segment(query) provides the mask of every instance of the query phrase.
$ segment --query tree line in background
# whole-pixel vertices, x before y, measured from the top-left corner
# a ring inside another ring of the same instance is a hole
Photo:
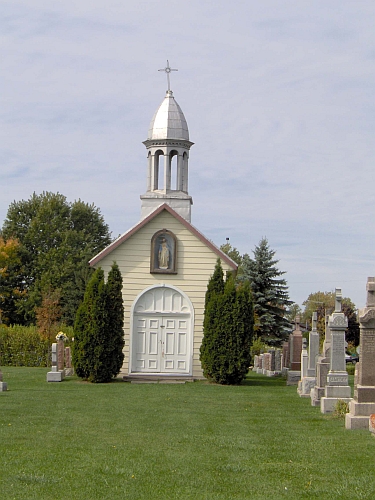
[[[38,323],[40,330],[48,332],[52,324],[61,321],[67,325],[73,325],[78,305],[82,300],[87,283],[93,272],[88,263],[91,258],[106,247],[112,241],[109,228],[99,210],[92,204],[88,204],[80,200],[69,203],[64,195],[58,193],[44,192],[39,195],[34,193],[28,200],[14,201],[9,207],[0,235],[0,303],[1,321],[7,325],[15,324],[28,325]]]

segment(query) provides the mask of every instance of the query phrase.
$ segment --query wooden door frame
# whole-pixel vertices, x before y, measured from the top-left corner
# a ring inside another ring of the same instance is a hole
[[[130,313],[130,324],[129,347],[129,375],[134,373],[135,374],[140,372],[133,371],[133,339],[135,324],[134,325],[135,309],[139,301],[146,293],[155,289],[170,289],[180,294],[185,300],[189,308],[189,328],[190,332],[189,347],[189,355],[188,359],[189,363],[189,369],[185,376],[192,376],[193,371],[194,327],[195,321],[193,304],[187,294],[177,287],[169,284],[156,284],[158,285],[153,285],[146,288],[137,295],[133,302]],[[182,314],[187,316],[187,312],[177,311],[156,311],[152,312],[148,311],[144,314],[150,317],[151,316],[170,316]],[[171,372],[158,372],[154,375],[168,375],[181,374]],[[141,313],[137,312],[138,316]]]

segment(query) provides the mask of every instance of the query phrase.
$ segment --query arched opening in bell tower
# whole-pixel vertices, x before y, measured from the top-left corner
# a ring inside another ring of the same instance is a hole
[[[169,155],[169,160],[171,175],[171,180],[170,189],[175,190],[181,190],[180,183],[180,178],[178,170],[178,153],[176,150],[172,150]]]

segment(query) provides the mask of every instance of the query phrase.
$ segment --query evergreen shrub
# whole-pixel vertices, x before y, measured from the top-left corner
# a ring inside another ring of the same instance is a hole
[[[253,311],[249,285],[245,283],[236,288],[233,275],[229,274],[224,284],[223,273],[220,261],[218,258],[214,273],[208,284],[205,305],[204,328],[204,335],[200,351],[200,358],[205,377],[221,384],[239,384],[247,374],[250,362],[250,348],[253,329]]]
[[[122,280],[118,265],[114,263],[108,277],[108,281],[105,285],[103,269],[99,268],[94,272],[87,286],[83,301],[78,309],[75,322],[75,341],[73,345],[73,353],[72,360],[77,376],[95,383],[108,382],[118,374],[121,368],[123,360],[122,350],[124,345],[123,330]]]

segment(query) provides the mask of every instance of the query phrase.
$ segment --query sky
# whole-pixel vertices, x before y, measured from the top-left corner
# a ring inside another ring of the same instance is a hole
[[[261,238],[266,237],[289,287],[290,299],[301,305],[311,292],[332,291],[337,287],[360,308],[365,306],[367,276],[375,276],[375,103],[375,2],[371,0],[237,0],[229,1],[116,0],[2,0],[0,10],[1,67],[0,94],[0,225],[5,220],[9,204],[46,191],[63,193],[71,203],[78,198],[98,206],[114,237],[125,232],[140,220],[140,195],[146,191],[146,150],[143,144],[152,116],[164,98],[167,85],[165,74],[157,70],[165,67],[167,59],[178,71],[171,73],[171,89],[188,122],[192,145],[189,163],[189,194],[193,197],[192,224],[218,246],[228,241],[242,253],[251,254]]]

